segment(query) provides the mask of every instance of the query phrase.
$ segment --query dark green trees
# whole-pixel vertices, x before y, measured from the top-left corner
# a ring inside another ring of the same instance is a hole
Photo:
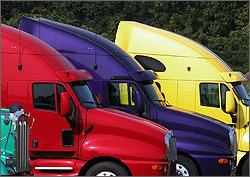
[[[17,28],[21,17],[25,16],[36,17],[41,17],[79,27],[96,33],[114,42],[117,25],[122,20],[136,21],[167,30],[183,35],[196,41],[202,44],[211,50],[223,59],[233,70],[245,73],[249,71],[249,1],[134,1],[79,1],[26,1],[1,1],[1,22]]]

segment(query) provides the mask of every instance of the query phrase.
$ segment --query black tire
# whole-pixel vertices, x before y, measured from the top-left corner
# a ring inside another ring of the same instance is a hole
[[[128,172],[120,165],[116,163],[110,162],[102,162],[98,163],[93,166],[87,171],[86,176],[128,176]]]
[[[242,164],[241,176],[249,176],[249,158],[248,156],[245,160],[243,166]]]
[[[177,169],[177,176],[199,176],[199,174],[198,169],[196,165],[192,160],[187,157],[180,155],[178,155],[177,158],[176,171]]]

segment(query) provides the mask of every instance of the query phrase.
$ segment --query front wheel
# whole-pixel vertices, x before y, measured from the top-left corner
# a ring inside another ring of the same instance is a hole
[[[177,176],[199,176],[198,170],[196,164],[190,159],[184,156],[180,155],[177,156],[177,161],[176,166]]]
[[[244,163],[242,167],[241,174],[243,176],[249,176],[249,158],[248,156]]]
[[[87,171],[86,176],[128,176],[128,172],[120,165],[112,162],[101,162],[99,163],[98,163],[93,166]]]

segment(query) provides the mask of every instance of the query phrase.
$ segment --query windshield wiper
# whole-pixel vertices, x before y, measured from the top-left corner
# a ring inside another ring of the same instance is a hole
[[[85,103],[96,104],[96,102],[92,101],[84,101]]]
[[[157,101],[165,103],[168,108],[170,105],[168,101],[166,100],[155,100],[153,101]]]
[[[249,126],[249,121],[242,127],[245,129]]]
[[[98,107],[98,104],[94,101],[84,101],[84,103],[93,104],[97,105]]]
[[[101,103],[99,103],[92,101],[84,101],[84,103],[94,104],[99,108],[102,106]]]

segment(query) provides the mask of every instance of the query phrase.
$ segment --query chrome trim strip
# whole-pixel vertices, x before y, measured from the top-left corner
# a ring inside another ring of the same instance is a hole
[[[36,170],[73,170],[73,168],[71,167],[35,167]]]

